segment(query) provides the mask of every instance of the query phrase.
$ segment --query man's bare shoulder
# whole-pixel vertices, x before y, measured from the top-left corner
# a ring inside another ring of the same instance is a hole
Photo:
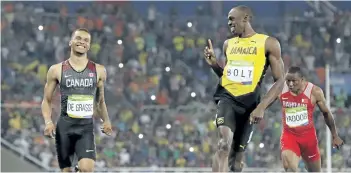
[[[95,63],[96,67],[96,70],[99,72],[105,72],[106,71],[105,66],[97,63]]]
[[[274,37],[269,36],[266,40],[265,43],[265,49],[266,53],[268,53],[270,60],[281,60],[281,46],[278,40]]]
[[[226,39],[224,42],[224,45],[227,45],[230,39]]]
[[[226,39],[223,44],[223,51],[225,54],[228,46],[228,43],[230,39]]]
[[[99,80],[105,81],[107,76],[107,74],[105,66],[97,63],[95,63],[95,65],[98,77],[99,77]]]
[[[61,68],[63,62],[62,62],[55,64],[51,65],[49,69],[56,70]]]
[[[279,42],[277,38],[276,37],[267,35],[268,36],[267,39],[269,39],[271,41],[275,42]]]
[[[61,72],[62,62],[60,63],[56,63],[58,64],[51,65],[48,71],[48,75],[54,77],[58,78],[58,74],[62,73]]]
[[[278,44],[280,48],[280,43],[278,39],[272,36],[268,36],[268,38],[266,40],[266,47],[276,47]]]
[[[324,95],[323,90],[318,86],[313,84],[312,93],[312,95],[316,97],[320,97]]]

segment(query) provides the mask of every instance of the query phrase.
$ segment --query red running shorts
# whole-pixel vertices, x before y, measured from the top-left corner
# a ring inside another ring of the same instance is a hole
[[[283,130],[281,138],[281,153],[285,150],[290,150],[294,152],[298,157],[302,156],[303,159],[308,162],[313,162],[319,159],[320,159],[320,154],[318,145],[318,141],[315,129],[312,129],[307,131],[302,134],[295,134],[287,130]]]

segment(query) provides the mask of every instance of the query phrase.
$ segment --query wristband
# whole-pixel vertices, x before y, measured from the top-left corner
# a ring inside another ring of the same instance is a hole
[[[47,125],[54,122],[51,121],[49,121],[45,123]]]

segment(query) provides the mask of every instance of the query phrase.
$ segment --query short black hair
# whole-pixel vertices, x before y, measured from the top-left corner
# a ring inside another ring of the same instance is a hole
[[[251,21],[253,18],[253,13],[251,9],[252,8],[250,8],[247,6],[241,5],[234,8],[237,9],[244,13],[248,16],[248,20]]]
[[[76,31],[82,31],[87,33],[90,34],[89,30],[85,28],[79,28],[75,30],[72,32],[72,38],[74,34]]]
[[[301,68],[296,66],[293,66],[288,69],[288,73],[295,74],[296,73],[300,75],[300,77],[304,77],[304,75]]]

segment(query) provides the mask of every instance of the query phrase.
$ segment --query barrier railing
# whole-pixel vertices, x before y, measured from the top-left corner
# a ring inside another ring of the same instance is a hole
[[[173,167],[162,167],[158,168],[144,167],[127,167],[123,168],[110,168],[102,169],[98,168],[94,170],[100,172],[182,172],[180,173],[189,172],[212,172],[212,169],[209,167],[202,168],[192,167],[185,168]],[[244,167],[243,172],[284,172],[286,171],[282,168],[245,168]],[[332,168],[333,172],[350,172],[351,168],[341,168],[343,169]],[[51,171],[56,172],[60,170],[56,169],[53,169],[49,171]],[[322,173],[326,171],[326,169],[322,169]]]
[[[2,147],[5,147],[16,153],[22,157],[28,160],[32,163],[41,168],[46,170],[47,171],[52,170],[52,168],[50,168],[42,164],[40,160],[34,157],[28,153],[23,153],[21,149],[20,148],[15,146],[6,140],[2,138],[1,139],[1,143]]]

